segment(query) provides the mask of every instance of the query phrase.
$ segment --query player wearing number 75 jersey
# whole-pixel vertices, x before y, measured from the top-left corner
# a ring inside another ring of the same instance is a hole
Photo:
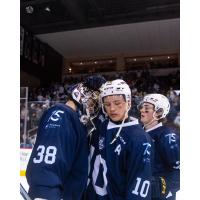
[[[178,135],[173,131],[165,125],[164,126],[165,118],[170,110],[170,104],[168,98],[162,94],[158,94],[154,93],[155,94],[149,94],[144,97],[142,101],[138,107],[139,108],[141,121],[147,134],[151,136],[153,143],[154,154],[153,155],[153,166],[152,189],[152,200],[176,200],[176,193],[180,188],[180,139]]]
[[[85,189],[87,184],[88,166],[88,157],[87,130],[85,125],[90,117],[92,110],[95,111],[95,108],[88,107],[88,102],[94,101],[92,105],[95,106],[95,103],[98,99],[98,92],[93,90],[89,90],[84,84],[80,83],[71,89],[69,96],[69,99],[66,104],[58,104],[52,107],[44,113],[41,119],[38,130],[36,142],[33,149],[27,168],[27,173],[26,175],[29,186],[29,194],[32,199],[62,200],[77,200],[81,199],[82,194]]]
[[[118,79],[110,82],[109,81],[102,85],[100,89],[100,103],[101,101],[103,112],[109,117],[103,122],[98,124],[96,133],[92,135],[90,153],[90,164],[88,184],[86,192],[86,200],[93,200],[151,200],[151,145],[149,136],[144,131],[138,123],[138,120],[129,116],[128,112],[131,106],[131,92],[129,86],[122,80]]]

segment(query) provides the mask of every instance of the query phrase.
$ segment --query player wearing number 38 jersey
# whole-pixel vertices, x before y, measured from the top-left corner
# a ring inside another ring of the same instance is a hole
[[[127,115],[131,105],[131,92],[129,86],[122,80],[118,79],[110,82],[107,82],[101,87],[100,100],[103,112],[109,117],[105,121],[98,125],[96,134],[93,134],[91,141],[90,156],[90,166],[88,184],[86,195],[86,200],[151,200],[151,145],[149,136],[147,136],[138,123],[138,120]]]
[[[29,194],[32,199],[62,200],[80,200],[87,184],[88,168],[88,152],[89,152],[87,140],[87,130],[85,126],[90,115],[91,110],[96,110],[88,107],[88,102],[95,100],[97,96],[96,91],[90,90],[81,83],[71,89],[69,98],[66,104],[58,104],[52,107],[44,113],[40,121],[40,124],[38,130],[36,142],[33,149],[27,168],[27,173],[26,175],[29,186]],[[93,104],[95,107],[95,102]]]

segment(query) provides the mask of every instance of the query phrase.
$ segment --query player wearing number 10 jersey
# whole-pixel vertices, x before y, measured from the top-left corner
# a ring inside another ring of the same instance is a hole
[[[109,117],[103,122],[98,124],[96,134],[92,134],[90,153],[90,166],[88,184],[86,195],[86,200],[151,200],[151,147],[150,138],[143,130],[138,123],[137,119],[127,116],[131,105],[131,92],[129,86],[122,80],[117,79],[113,81],[105,83],[101,88],[100,99],[103,112]]]
[[[85,188],[86,188],[88,172],[88,155],[87,130],[85,125],[88,117],[90,117],[88,109],[93,110],[92,107],[88,108],[87,103],[95,100],[97,96],[96,91],[92,91],[87,88],[81,83],[80,83],[70,91],[71,93],[70,98],[66,104],[58,104],[52,107],[44,113],[40,121],[36,141],[27,168],[27,173],[26,175],[29,186],[29,194],[32,199],[41,198],[39,199],[58,200],[77,200],[81,199],[82,194]],[[95,103],[93,103],[94,107]],[[82,114],[86,113],[86,115]]]

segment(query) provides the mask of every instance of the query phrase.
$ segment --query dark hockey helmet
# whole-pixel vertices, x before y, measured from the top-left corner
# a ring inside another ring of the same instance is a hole
[[[89,120],[90,117],[93,117],[97,115],[99,110],[99,105],[98,101],[99,95],[99,91],[95,91],[87,88],[82,82],[71,87],[70,88],[68,91],[68,95],[75,103],[80,111],[81,111],[82,119],[87,120]]]

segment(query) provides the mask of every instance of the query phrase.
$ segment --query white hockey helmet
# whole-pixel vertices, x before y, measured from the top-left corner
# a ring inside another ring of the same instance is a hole
[[[128,85],[124,80],[120,79],[115,79],[117,80],[109,81],[108,81],[101,86],[100,91],[100,102],[102,106],[103,112],[105,113],[103,106],[103,98],[107,96],[114,95],[124,95],[126,103],[127,102],[129,101],[131,104],[131,91]]]
[[[142,104],[146,102],[149,103],[153,104],[155,108],[154,108],[156,112],[160,112],[163,114],[160,117],[160,119],[166,117],[167,113],[168,114],[170,110],[170,105],[169,101],[167,97],[161,94],[157,94],[155,93],[153,94],[149,94],[145,96],[144,97],[141,103]]]

